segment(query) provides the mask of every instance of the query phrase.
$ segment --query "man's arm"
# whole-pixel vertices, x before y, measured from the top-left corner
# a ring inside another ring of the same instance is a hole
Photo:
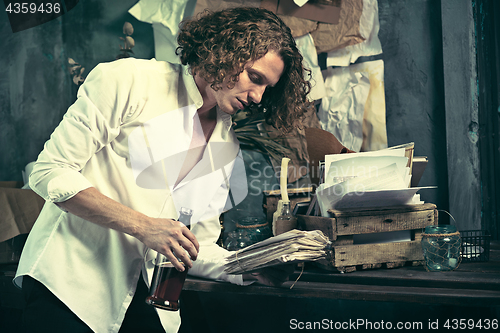
[[[63,202],[55,203],[62,209],[93,223],[125,233],[136,238],[152,249],[165,255],[180,272],[184,270],[183,265],[179,263],[175,256],[182,260],[188,268],[192,267],[191,259],[195,261],[198,254],[199,246],[198,242],[192,232],[180,222],[174,220],[162,218],[151,218],[128,207],[104,195],[95,188],[91,187],[77,193],[75,196]]]

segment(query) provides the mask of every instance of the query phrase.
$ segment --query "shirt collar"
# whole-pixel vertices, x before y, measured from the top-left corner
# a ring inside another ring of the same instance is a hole
[[[199,91],[193,76],[192,75],[189,71],[189,68],[186,66],[181,66],[181,70],[183,79],[188,95],[194,103],[197,109],[199,109],[203,104],[203,100],[200,92]]]
[[[193,76],[189,71],[189,68],[186,66],[181,66],[181,69],[187,92],[189,96],[193,101],[198,110],[203,104],[203,100],[200,92],[199,91]],[[221,135],[224,140],[232,126],[232,116],[224,112],[217,106],[216,108],[217,112],[217,123],[222,122]]]

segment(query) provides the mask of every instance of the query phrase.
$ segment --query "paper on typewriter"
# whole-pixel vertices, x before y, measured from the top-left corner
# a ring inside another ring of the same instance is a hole
[[[252,245],[237,251],[226,257],[226,262],[224,271],[229,274],[240,274],[257,270],[265,267],[287,263],[295,263],[307,261],[314,261],[325,258],[332,242],[319,230],[309,231],[301,231],[295,229]]]

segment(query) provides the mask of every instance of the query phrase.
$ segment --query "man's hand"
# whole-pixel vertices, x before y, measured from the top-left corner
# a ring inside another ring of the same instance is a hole
[[[295,268],[295,264],[287,264],[281,265],[267,267],[252,273],[243,273],[243,281],[255,281],[262,284],[275,287],[280,286],[287,281],[290,275],[294,272]]]
[[[188,268],[192,268],[192,260],[196,260],[199,249],[199,244],[193,233],[181,222],[169,219],[152,219],[151,224],[144,234],[136,237],[140,240],[148,247],[166,256],[172,263],[177,270],[184,271],[184,266],[177,260],[180,259]]]

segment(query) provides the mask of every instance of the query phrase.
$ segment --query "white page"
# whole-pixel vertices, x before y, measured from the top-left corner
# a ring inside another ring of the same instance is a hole
[[[328,175],[329,169],[332,162],[348,159],[355,158],[371,156],[400,156],[405,157],[405,148],[401,148],[399,149],[387,149],[376,151],[365,152],[353,153],[337,154],[333,154],[325,155],[325,175]]]
[[[405,181],[405,184],[408,184],[407,178],[409,173],[409,168],[407,168],[408,158],[404,156],[360,156],[352,158],[347,158],[331,162],[325,180],[326,185],[331,185],[338,183],[337,179],[357,177],[370,177],[379,175],[380,170],[392,164],[396,164],[397,172],[402,176]]]
[[[344,195],[342,199],[336,202],[334,207],[329,207],[336,209],[356,208],[375,207],[398,206],[410,204],[413,204],[413,198],[417,191],[426,188],[437,188],[435,187],[412,187],[414,188],[409,188],[386,190],[367,191],[362,193]]]
[[[336,207],[338,202],[342,200],[344,196],[351,192],[355,196],[361,196],[357,193],[363,193],[367,191],[397,189],[407,188],[407,184],[398,172],[396,164],[394,163],[377,171],[377,174],[372,177],[358,177],[350,179],[340,183],[329,186],[318,187],[317,192],[318,203],[319,203],[323,216],[328,216],[327,210]]]

